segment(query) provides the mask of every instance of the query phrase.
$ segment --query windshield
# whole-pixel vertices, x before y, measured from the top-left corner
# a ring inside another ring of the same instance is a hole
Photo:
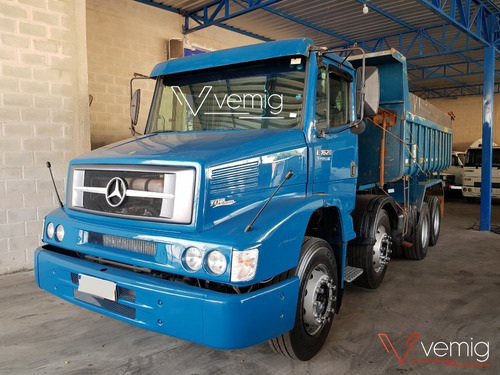
[[[224,67],[181,73],[159,79],[147,126],[146,133],[169,132],[205,131],[235,129],[284,129],[299,128],[301,124],[302,106],[304,93],[305,71],[305,56],[292,57],[288,56],[269,60],[249,63],[231,67]]]
[[[467,153],[465,162],[465,166],[480,167],[482,163],[482,149],[471,149],[467,151]],[[494,167],[500,167],[500,148],[494,148],[493,150],[492,165]]]

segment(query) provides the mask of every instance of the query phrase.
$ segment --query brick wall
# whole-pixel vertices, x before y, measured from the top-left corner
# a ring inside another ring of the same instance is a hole
[[[216,27],[212,27],[187,35],[182,35],[183,16],[130,0],[87,0],[87,35],[89,82],[89,94],[94,97],[90,110],[92,147],[94,148],[130,137],[130,102],[129,82],[135,72],[148,75],[156,64],[166,59],[165,44],[169,39],[175,38],[183,40],[187,44],[210,50],[214,50],[249,44],[258,43],[258,40]],[[147,109],[154,87],[154,81],[139,81],[133,86],[142,89],[141,113],[138,130],[144,129],[147,113]]]
[[[215,28],[188,36],[182,36],[182,16],[128,0],[0,0],[0,274],[33,267],[33,251],[39,244],[44,216],[58,205],[45,162],[50,159],[61,199],[65,201],[67,166],[72,158],[89,150],[91,131],[94,147],[129,137],[129,81],[134,72],[149,74],[155,64],[165,59],[165,42],[171,38],[179,38],[190,44],[207,49],[218,49],[257,42],[253,39]],[[154,84],[142,82],[137,85],[145,91],[141,121],[144,126],[148,103]],[[89,116],[89,94],[94,96]]]
[[[460,97],[456,99],[432,99],[428,101],[444,112],[452,111],[456,117],[453,123],[453,146],[454,150],[465,151],[470,144],[482,137],[483,107],[483,95]],[[500,124],[500,94],[495,95],[494,123],[498,126],[494,127],[493,140],[495,143],[500,144],[500,128],[497,124]]]
[[[90,149],[89,133],[85,20],[85,1],[33,0],[2,0],[0,4],[0,274],[33,266],[33,251],[38,246],[45,214],[57,207],[57,201],[45,164],[47,160],[51,160],[57,184],[64,202],[65,182],[69,160]]]

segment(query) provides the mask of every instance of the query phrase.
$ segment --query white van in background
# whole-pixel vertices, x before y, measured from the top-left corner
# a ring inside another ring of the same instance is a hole
[[[471,200],[481,196],[481,181],[482,159],[482,139],[477,139],[467,150],[463,169],[462,182],[463,186],[462,191],[463,195]],[[492,198],[500,198],[500,148],[497,144],[493,143],[492,166]]]
[[[440,173],[440,177],[443,181],[443,186],[445,193],[451,193],[455,191],[460,195],[462,188],[462,181],[463,167],[465,159],[465,152],[461,151],[452,151],[452,161],[450,166],[445,170]]]

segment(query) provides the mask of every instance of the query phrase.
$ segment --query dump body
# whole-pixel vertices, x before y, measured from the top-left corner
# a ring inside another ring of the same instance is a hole
[[[452,144],[451,117],[447,115],[430,104],[409,92],[406,61],[399,52],[392,50],[367,55],[366,66],[376,66],[379,72],[380,80],[380,108],[388,112],[379,111],[380,115],[367,120],[366,131],[359,136],[359,169],[358,184],[361,188],[381,184],[380,170],[381,160],[375,156],[381,153],[383,133],[382,128],[385,114],[386,128],[383,164],[383,181],[387,183],[399,180],[404,176],[415,177],[425,174],[431,174],[447,168],[451,164]],[[351,63],[355,66],[359,66],[359,59],[351,59]]]

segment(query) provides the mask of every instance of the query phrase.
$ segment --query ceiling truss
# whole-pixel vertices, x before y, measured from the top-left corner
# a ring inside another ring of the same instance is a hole
[[[398,31],[384,34],[365,39],[358,39],[341,30],[335,30],[323,24],[303,10],[299,12],[292,7],[293,12],[286,9],[290,1],[276,0],[230,0],[196,1],[197,6],[188,7],[189,1],[180,1],[181,6],[175,7],[175,1],[159,0],[135,0],[181,14],[184,18],[184,33],[189,34],[211,26],[216,26],[237,32],[264,41],[277,40],[273,33],[259,27],[253,28],[239,26],[239,20],[258,12],[298,25],[317,35],[327,36],[338,42],[329,46],[333,48],[346,47],[356,44],[371,52],[394,48],[402,52],[407,58],[408,72],[411,81],[410,90],[423,97],[444,97],[482,94],[484,65],[483,49],[488,46],[495,48],[496,54],[500,53],[500,9],[493,0],[413,0],[410,4],[419,4],[435,21],[432,25],[414,27],[415,21],[409,19],[408,15],[399,11],[398,15],[388,10],[387,1],[365,0],[350,0],[353,4],[358,3],[395,25]],[[500,65],[494,69],[495,83],[495,93],[499,93]],[[448,63],[435,63],[442,59],[447,59]],[[291,0],[292,5],[299,2]]]

